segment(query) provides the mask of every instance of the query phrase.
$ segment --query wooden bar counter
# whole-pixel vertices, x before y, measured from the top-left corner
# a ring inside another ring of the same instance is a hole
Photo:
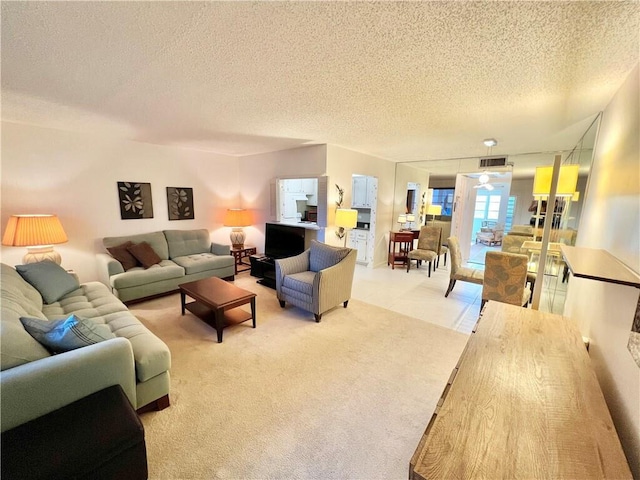
[[[409,479],[476,478],[492,479],[523,478],[533,479],[550,478],[578,479],[597,478],[623,479],[632,477],[601,390],[581,336],[572,321],[561,316],[490,301],[486,306],[446,387],[434,414],[410,462]]]

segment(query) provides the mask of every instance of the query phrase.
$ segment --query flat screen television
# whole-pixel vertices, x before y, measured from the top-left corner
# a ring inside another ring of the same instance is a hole
[[[271,223],[267,223],[265,237],[265,255],[273,259],[285,258],[296,255],[303,252],[305,248],[305,236],[306,230],[301,227]]]

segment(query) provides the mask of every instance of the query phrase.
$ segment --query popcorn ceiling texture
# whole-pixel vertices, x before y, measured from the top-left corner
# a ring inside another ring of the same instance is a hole
[[[485,154],[481,139],[494,136],[499,142],[493,154],[566,149],[572,147],[597,113],[605,107],[639,57],[639,2],[533,2],[2,2],[2,120],[84,132],[99,132],[154,144],[177,145],[233,155],[244,155],[293,147],[309,143],[330,143],[396,161],[403,161]]]

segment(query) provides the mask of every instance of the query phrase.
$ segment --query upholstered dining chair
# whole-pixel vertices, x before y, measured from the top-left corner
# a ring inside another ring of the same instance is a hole
[[[461,253],[458,239],[454,236],[450,236],[447,240],[448,247],[451,254],[450,281],[445,296],[447,298],[458,280],[483,285],[484,271],[477,269],[463,266]]]
[[[503,242],[500,250],[503,252],[519,254],[526,254],[526,252],[522,250],[522,246],[525,241],[533,241],[535,236],[531,235],[528,236],[523,233],[517,234],[513,234],[510,232],[503,237]],[[533,291],[537,277],[537,273],[527,271],[527,282],[530,286],[531,293]],[[532,293],[528,302],[531,303],[532,299]]]
[[[320,322],[323,313],[341,303],[346,308],[351,295],[357,252],[355,249],[335,247],[313,240],[309,248],[302,253],[292,257],[276,260],[276,292],[280,305],[283,309],[287,302],[314,314],[316,322]]]
[[[485,266],[481,305],[481,310],[485,303],[490,300],[521,306],[526,306],[529,302],[531,291],[527,286],[527,272],[528,256],[526,255],[495,251],[487,251],[485,258]]]
[[[432,262],[438,259],[440,249],[442,229],[439,227],[423,226],[420,230],[417,247],[408,253],[407,264],[407,272],[409,272],[412,260],[415,260],[418,269],[422,261],[428,262],[428,276],[430,277],[433,263],[435,272],[435,263]]]
[[[438,255],[436,263],[436,268],[438,268],[439,267],[440,257],[444,255],[444,265],[446,268],[447,262],[447,255],[449,251],[448,246],[443,244],[444,238],[443,240],[444,231],[441,231],[439,243],[438,248]]]

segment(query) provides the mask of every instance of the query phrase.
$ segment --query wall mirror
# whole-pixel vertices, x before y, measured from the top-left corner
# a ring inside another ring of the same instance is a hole
[[[481,269],[484,260],[484,251],[489,248],[501,249],[501,244],[491,245],[476,244],[475,238],[478,230],[494,221],[504,224],[504,234],[519,226],[529,226],[534,212],[529,211],[533,201],[533,185],[536,167],[552,165],[556,154],[561,154],[563,164],[579,164],[579,175],[576,189],[578,193],[570,199],[563,199],[561,218],[550,239],[556,243],[575,243],[579,232],[580,217],[583,203],[588,193],[589,175],[600,118],[600,113],[585,123],[586,129],[573,149],[559,152],[506,153],[508,166],[489,170],[489,172],[510,172],[510,179],[491,178],[491,182],[502,181],[503,185],[497,185],[494,194],[483,189],[473,188],[478,182],[478,177],[486,170],[480,167],[480,155],[474,157],[438,159],[400,163],[396,164],[396,176],[394,204],[394,221],[406,206],[408,197],[408,185],[412,183],[420,184],[423,192],[428,192],[429,200],[442,206],[442,212],[455,217],[463,195],[468,195],[467,200],[471,213],[465,221],[467,223],[465,237],[469,251],[466,260],[478,262]],[[563,263],[556,256],[556,267],[543,276],[546,283],[541,297],[540,310],[563,314],[567,280]],[[469,192],[455,191],[458,174],[469,178]],[[431,219],[430,215],[424,215],[423,223]],[[497,214],[499,222],[490,219]],[[449,219],[443,215],[436,220]]]

